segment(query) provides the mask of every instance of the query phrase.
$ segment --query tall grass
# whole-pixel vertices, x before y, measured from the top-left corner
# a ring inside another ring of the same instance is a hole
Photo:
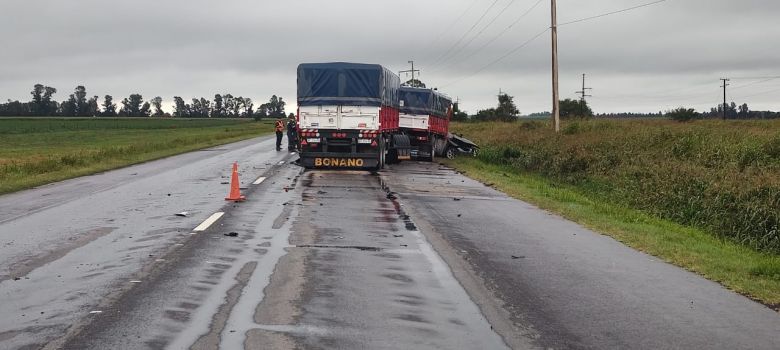
[[[553,180],[572,185],[592,195],[686,225],[701,228],[718,236],[764,252],[780,254],[780,121],[701,121],[685,124],[662,120],[619,121],[568,121],[560,134],[555,134],[545,122],[454,124],[452,129],[473,139],[483,147],[479,157],[485,162],[510,166],[514,169],[543,175]]]

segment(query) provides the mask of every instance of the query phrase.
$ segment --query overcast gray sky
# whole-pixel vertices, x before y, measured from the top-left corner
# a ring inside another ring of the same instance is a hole
[[[462,108],[472,113],[494,105],[499,89],[512,95],[522,113],[550,110],[550,31],[521,46],[549,26],[550,0],[293,0],[279,1],[237,0],[207,1],[3,0],[0,7],[0,99],[29,100],[32,85],[39,82],[60,89],[55,98],[63,101],[76,85],[85,85],[90,95],[112,94],[117,100],[137,91],[147,99],[160,95],[169,103],[173,96],[213,98],[215,92],[250,97],[259,105],[275,93],[285,98],[294,111],[296,67],[299,63],[340,61],[378,63],[396,71],[409,68],[409,59],[422,71],[422,81],[462,100]],[[561,96],[575,98],[583,73],[587,73],[594,112],[659,111],[683,105],[703,109],[717,105],[722,98],[718,78],[755,78],[780,76],[780,0],[669,0],[659,4],[592,20],[559,27]],[[733,79],[729,100],[748,103],[753,110],[780,109],[780,79]],[[653,0],[558,0],[560,23],[639,5]]]

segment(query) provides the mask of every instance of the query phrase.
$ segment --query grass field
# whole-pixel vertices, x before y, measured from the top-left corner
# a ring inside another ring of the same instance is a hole
[[[219,119],[170,119],[104,118],[72,119],[58,118],[1,118],[0,123],[0,194],[37,186],[43,184],[120,167],[185,152],[254,137],[272,132],[272,122],[258,122],[243,120]]]
[[[542,122],[454,124],[453,129],[480,144],[482,151],[477,159],[462,158],[450,164],[478,179],[492,183],[511,195],[528,201],[609,235],[631,246],[703,275],[737,291],[777,307],[780,303],[780,235],[780,121],[721,122],[711,121],[686,124],[660,120],[637,121],[582,121],[565,123],[562,135],[556,135]]]

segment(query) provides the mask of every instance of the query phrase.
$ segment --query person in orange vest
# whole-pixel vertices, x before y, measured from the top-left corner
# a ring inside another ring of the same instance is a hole
[[[277,151],[281,151],[281,147],[283,135],[285,130],[285,124],[284,120],[280,117],[276,120],[275,124],[276,140],[276,149]]]

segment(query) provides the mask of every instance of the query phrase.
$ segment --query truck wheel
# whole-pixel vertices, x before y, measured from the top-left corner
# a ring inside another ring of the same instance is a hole
[[[446,154],[446,159],[454,159],[456,156],[455,149],[452,147],[447,147],[445,155]]]
[[[386,161],[386,143],[383,138],[380,142],[379,160],[378,164],[376,168],[377,171],[381,170],[385,167]]]

